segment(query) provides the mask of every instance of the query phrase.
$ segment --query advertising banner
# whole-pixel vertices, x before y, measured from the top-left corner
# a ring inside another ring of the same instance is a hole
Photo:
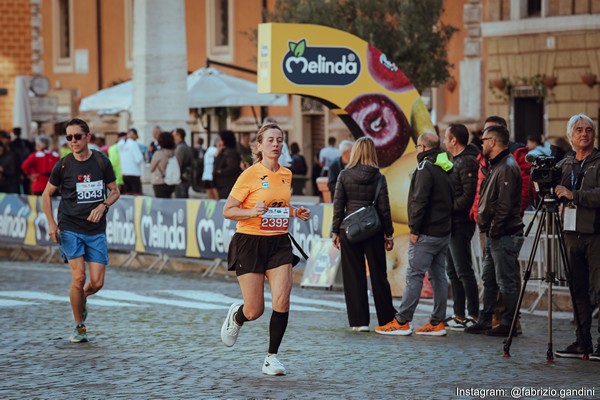
[[[26,244],[32,245],[47,246],[54,245],[48,234],[48,221],[43,211],[41,197],[37,196],[28,196],[29,203],[32,204],[32,212],[29,219],[32,220],[35,234],[34,238],[35,240]],[[58,207],[60,199],[56,197],[52,198],[52,200],[54,217],[57,221]]]
[[[184,257],[187,241],[187,208],[185,199],[162,199],[146,197],[134,197],[136,213],[135,211],[137,241],[136,242],[136,251],[144,253],[167,254]]]
[[[300,285],[303,287],[316,287],[328,289],[344,287],[341,281],[340,265],[341,259],[340,251],[334,247],[332,239],[321,238],[314,243],[310,253],[310,257],[307,263]]]
[[[111,206],[107,215],[107,221],[106,236],[109,249],[128,250],[132,250],[136,247],[137,237],[135,226],[135,205],[134,198],[129,196],[122,196],[117,202]]]
[[[202,200],[200,204],[195,222],[195,235],[199,252],[199,257],[204,258],[220,258],[225,259],[231,239],[235,231],[236,221],[228,220],[223,217],[223,213],[224,201],[206,200]]]
[[[153,254],[165,254],[181,257],[213,259],[217,258],[226,259],[230,241],[235,232],[236,222],[223,218],[223,208],[226,201],[183,199],[161,199],[146,197],[121,196],[119,200],[111,206],[107,216],[106,236],[109,250],[122,250]],[[17,245],[48,246],[56,246],[48,236],[48,223],[42,209],[41,196],[23,196],[0,193],[0,243],[9,243]],[[301,247],[308,253],[322,237],[329,237],[331,222],[331,205],[310,205],[311,217],[307,222],[295,218],[291,219],[289,230]],[[53,198],[53,210],[56,221],[60,198]]]
[[[31,214],[31,206],[27,196],[9,195],[0,193],[0,236],[5,243],[18,244],[35,244],[35,238],[33,226],[33,222],[30,218]]]
[[[320,100],[339,116],[356,138],[366,135],[373,140],[377,150],[379,164],[388,181],[393,221],[399,224],[407,224],[407,196],[411,172],[417,165],[414,143],[419,134],[426,132],[435,132],[429,113],[419,94],[404,73],[379,50],[363,40],[349,33],[323,26],[304,24],[268,23],[259,25],[258,66],[258,81],[259,93],[285,93],[309,96]]]

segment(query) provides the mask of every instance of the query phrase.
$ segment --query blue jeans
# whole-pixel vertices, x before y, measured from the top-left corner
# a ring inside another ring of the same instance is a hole
[[[510,326],[514,315],[518,299],[518,278],[515,266],[521,248],[524,240],[523,236],[513,235],[506,235],[496,239],[487,237],[485,241],[485,254],[482,264],[482,277],[484,289],[483,302],[483,308],[478,321],[485,325],[490,326],[499,291],[501,294],[505,309],[501,319],[501,324],[505,326]]]
[[[455,315],[465,317],[465,304],[468,304],[468,315],[478,319],[479,311],[479,298],[478,287],[472,262],[471,245],[471,240],[475,231],[475,222],[467,222],[465,223],[454,223],[452,227],[452,232],[450,240],[446,269],[451,286],[453,299],[454,303],[453,308]]]
[[[434,297],[434,306],[430,321],[434,326],[446,319],[446,312],[448,292],[448,283],[445,270],[445,266],[450,236],[438,237],[424,235],[420,235],[416,243],[409,242],[409,247],[408,256],[409,264],[406,275],[406,286],[402,298],[402,303],[395,318],[402,323],[412,321],[414,313],[420,299],[425,273],[428,272],[428,276],[432,286]]]

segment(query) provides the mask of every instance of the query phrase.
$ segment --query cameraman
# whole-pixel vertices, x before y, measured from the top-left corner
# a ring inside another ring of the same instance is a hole
[[[558,197],[569,200],[564,209],[564,234],[567,256],[570,266],[571,275],[569,281],[572,291],[572,300],[577,312],[575,316],[578,326],[576,341],[565,349],[555,352],[556,356],[563,357],[579,358],[586,354],[590,354],[590,360],[600,361],[600,337],[594,353],[591,333],[593,305],[590,295],[594,296],[593,301],[598,304],[600,289],[600,152],[594,148],[595,126],[591,118],[581,113],[571,117],[567,125],[567,136],[575,153],[568,154],[557,166],[562,169],[561,185],[556,186],[555,192]]]

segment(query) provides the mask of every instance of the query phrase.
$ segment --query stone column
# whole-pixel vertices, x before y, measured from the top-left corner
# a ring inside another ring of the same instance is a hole
[[[151,132],[154,126],[158,125],[164,130],[171,130],[177,127],[187,129],[186,141],[190,141],[191,133],[187,124],[189,112],[187,98],[187,62],[185,4],[185,0],[135,0],[134,5],[133,68],[133,87],[132,124],[138,131],[141,141],[146,144],[152,141]]]
[[[481,0],[471,0],[470,3],[464,5],[463,16],[464,26],[469,35],[464,39],[464,58],[460,63],[460,115],[472,119],[478,120],[482,118],[482,110],[483,94],[482,89],[484,85],[482,71],[482,45],[481,32],[482,10]]]
[[[43,56],[43,43],[41,34],[42,24],[41,0],[31,0],[31,10],[32,44],[31,42],[32,50],[32,74],[42,75],[44,72],[44,66],[42,58]]]

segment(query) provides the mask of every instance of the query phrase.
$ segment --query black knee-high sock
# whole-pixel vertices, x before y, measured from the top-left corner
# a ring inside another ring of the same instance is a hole
[[[269,331],[270,337],[269,348],[268,353],[273,354],[277,354],[279,347],[281,343],[288,324],[289,312],[281,312],[273,311],[270,321]]]
[[[241,305],[236,312],[234,319],[240,326],[243,325],[244,322],[249,321],[246,317],[243,312],[243,305]]]

